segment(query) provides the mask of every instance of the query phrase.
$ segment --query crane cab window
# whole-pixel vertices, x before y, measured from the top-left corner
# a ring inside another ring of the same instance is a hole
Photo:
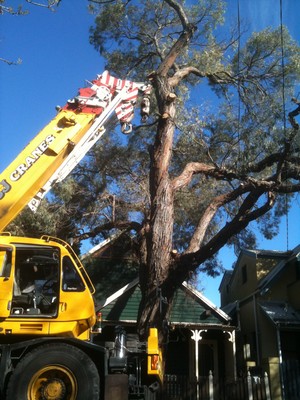
[[[11,273],[12,251],[11,249],[4,248],[0,248],[0,277],[9,278]]]
[[[72,261],[69,256],[64,256],[63,259],[63,268],[62,287],[63,291],[70,292],[81,292],[85,290],[85,285],[80,275],[74,265]]]
[[[16,248],[15,272],[11,314],[14,316],[39,316],[37,315],[53,316],[57,315],[57,311],[59,294],[59,254],[57,250],[52,248],[28,246],[23,248]]]

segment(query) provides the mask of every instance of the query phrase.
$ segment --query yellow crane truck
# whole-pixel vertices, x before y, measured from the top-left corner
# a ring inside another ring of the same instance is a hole
[[[136,341],[132,347],[126,343],[126,333],[122,328],[117,332],[114,341],[102,343],[93,296],[95,289],[81,262],[69,244],[59,239],[44,235],[40,239],[12,236],[4,230],[27,204],[34,212],[42,199],[55,183],[64,179],[102,135],[111,120],[116,118],[120,121],[122,130],[125,134],[130,133],[134,107],[138,97],[142,96],[142,119],[145,120],[149,112],[149,85],[115,78],[105,71],[85,87],[80,89],[75,97],[68,100],[65,106],[57,108],[57,115],[38,134],[0,176],[0,399],[5,400],[121,400],[132,398],[148,398],[151,390],[149,377],[159,376],[159,352],[156,329],[151,329],[147,343]],[[135,388],[131,397],[130,393],[132,381]]]

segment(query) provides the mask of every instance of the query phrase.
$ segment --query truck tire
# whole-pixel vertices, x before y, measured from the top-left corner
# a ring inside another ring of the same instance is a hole
[[[97,369],[93,361],[81,350],[74,346],[63,343],[52,343],[40,346],[25,355],[17,365],[10,378],[7,389],[6,399],[9,400],[15,399],[22,400],[99,400],[100,392],[100,381]]]

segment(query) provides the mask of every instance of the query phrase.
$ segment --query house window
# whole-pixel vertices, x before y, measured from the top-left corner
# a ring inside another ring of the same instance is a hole
[[[250,360],[251,356],[250,348],[250,344],[249,343],[245,343],[243,346],[244,355],[244,359],[246,360]]]
[[[242,268],[242,284],[246,283],[247,281],[247,265],[244,265]]]
[[[256,360],[257,351],[256,346],[256,333],[254,332],[252,332],[247,335],[244,335],[243,338],[243,345],[244,359],[247,361],[253,360],[252,361]]]

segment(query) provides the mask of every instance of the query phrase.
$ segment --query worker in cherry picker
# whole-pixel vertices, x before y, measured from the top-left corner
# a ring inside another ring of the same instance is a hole
[[[296,99],[298,98],[293,97],[291,100],[293,102],[296,104],[297,104],[297,108],[289,113],[288,116],[290,122],[294,129],[299,129],[299,124],[295,121],[295,117],[300,114],[300,101]]]

